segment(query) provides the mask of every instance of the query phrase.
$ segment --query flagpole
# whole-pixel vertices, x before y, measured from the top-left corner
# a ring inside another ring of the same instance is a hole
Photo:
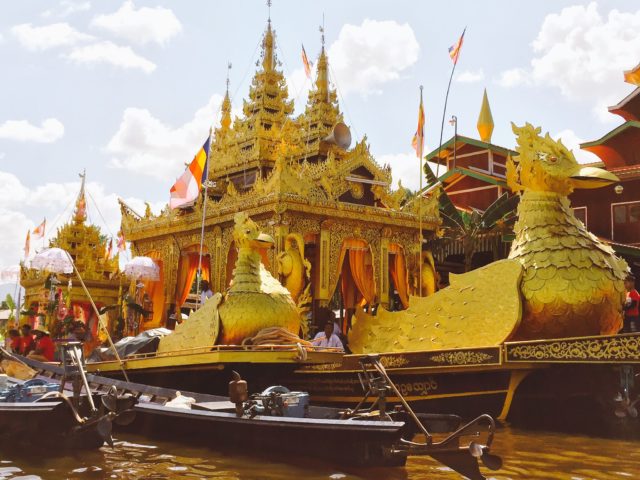
[[[446,93],[444,106],[442,118],[440,136],[438,150],[437,155],[436,178],[437,180],[439,177],[440,155],[442,143],[443,132],[445,120],[448,98],[452,81],[453,76],[457,65],[457,56],[451,72]],[[462,34],[461,38],[463,38],[466,31],[466,26]]]
[[[211,146],[212,128],[210,128],[209,137],[209,150],[207,153],[207,158],[205,164],[204,196],[202,213],[201,232],[198,267],[196,278],[196,309],[199,308],[200,300],[200,293],[202,257],[203,253],[204,233],[206,213],[206,209],[208,196],[209,158],[210,156]]]
[[[423,152],[420,148],[419,161],[419,166],[420,170],[419,175],[419,194],[417,199],[418,203],[419,231],[418,260],[418,271],[419,275],[418,282],[418,296],[422,296],[422,258],[421,258],[423,238],[422,219],[422,200],[423,178],[424,173],[423,168]],[[422,109],[423,95],[423,87],[421,84],[420,89],[420,104]]]

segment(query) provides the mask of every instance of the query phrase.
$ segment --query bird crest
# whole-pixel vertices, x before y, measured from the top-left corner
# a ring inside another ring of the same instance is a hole
[[[575,186],[571,178],[579,166],[572,152],[565,147],[560,140],[556,141],[547,133],[542,137],[540,127],[535,127],[527,122],[524,126],[519,127],[512,123],[512,129],[517,137],[517,149],[518,154],[516,158],[509,156],[507,163],[507,184],[514,191],[527,190],[543,192],[552,192],[565,196],[571,193]]]

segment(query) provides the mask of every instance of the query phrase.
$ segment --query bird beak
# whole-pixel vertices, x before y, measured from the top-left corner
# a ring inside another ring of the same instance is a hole
[[[275,243],[274,239],[268,234],[264,233],[260,233],[256,239],[255,242],[259,244],[260,247],[265,248],[263,247],[271,248]]]
[[[621,181],[618,177],[609,171],[599,168],[587,166],[578,166],[570,177],[573,184],[574,188],[599,188]]]

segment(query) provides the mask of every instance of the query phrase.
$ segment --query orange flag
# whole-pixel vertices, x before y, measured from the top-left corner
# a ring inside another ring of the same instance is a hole
[[[422,88],[420,94],[420,102],[419,109],[418,124],[417,129],[412,141],[412,147],[416,150],[416,155],[419,159],[423,157],[424,143],[424,130],[425,118],[423,106],[422,93]]]
[[[311,72],[312,64],[308,59],[306,52],[304,48],[304,45],[302,45],[302,59],[305,72],[307,78],[311,79]]]
[[[35,229],[33,231],[34,238],[39,239],[43,238],[45,234],[46,218],[45,218],[41,224]]]
[[[28,230],[25,242],[24,249],[25,258],[26,260],[29,256],[30,250],[30,231]]]

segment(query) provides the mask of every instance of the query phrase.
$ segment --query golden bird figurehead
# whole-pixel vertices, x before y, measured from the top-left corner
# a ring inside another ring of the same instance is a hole
[[[271,248],[275,243],[272,237],[265,233],[261,233],[258,225],[250,218],[246,212],[239,212],[234,217],[235,226],[234,227],[233,235],[237,248],[247,248],[258,249]]]
[[[618,177],[607,171],[599,168],[579,165],[572,152],[565,147],[560,140],[554,141],[547,132],[544,136],[540,136],[541,128],[527,123],[521,128],[512,123],[512,128],[517,137],[517,158],[508,157],[507,166],[507,184],[513,191],[524,190],[542,192],[552,192],[566,197],[576,188],[599,188],[619,181]]]

